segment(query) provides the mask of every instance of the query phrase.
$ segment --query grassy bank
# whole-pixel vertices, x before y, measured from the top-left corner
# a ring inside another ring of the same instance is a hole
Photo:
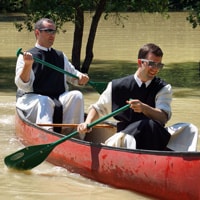
[[[158,75],[173,86],[174,90],[174,97],[200,97],[200,77],[199,64],[194,62],[189,62],[185,63],[167,64],[164,68]],[[137,68],[137,65],[138,64],[124,61],[114,61],[94,60],[90,68],[89,75],[92,81],[99,82],[107,82],[115,78],[122,77],[129,74],[134,73]],[[16,89],[14,82],[15,68],[16,60],[15,56],[10,58],[1,58],[0,67],[1,72],[0,75],[0,89],[1,93],[11,94],[15,93]],[[91,92],[93,91],[91,87],[87,86],[86,88],[82,89],[85,92]]]

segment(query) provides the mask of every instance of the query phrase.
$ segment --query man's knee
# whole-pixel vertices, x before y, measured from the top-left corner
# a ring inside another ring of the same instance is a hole
[[[42,105],[40,106],[46,106],[44,107],[49,106],[54,107],[55,106],[54,102],[51,98],[47,96],[42,95],[40,96],[39,96],[38,100],[38,104]]]

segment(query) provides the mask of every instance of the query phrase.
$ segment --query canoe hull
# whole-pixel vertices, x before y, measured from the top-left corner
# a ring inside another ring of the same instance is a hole
[[[200,199],[200,186],[199,182],[200,178],[200,153],[194,152],[168,152],[133,150],[129,150],[120,148],[116,148],[104,146],[85,141],[81,141],[77,139],[70,139],[57,146],[50,154],[47,159],[51,163],[65,168],[71,172],[77,173],[88,178],[119,188],[131,190],[162,199],[177,199],[177,195],[181,200],[188,199]],[[26,121],[18,114],[16,116],[16,134],[25,146],[49,143],[59,140],[62,135],[45,131],[37,126]]]

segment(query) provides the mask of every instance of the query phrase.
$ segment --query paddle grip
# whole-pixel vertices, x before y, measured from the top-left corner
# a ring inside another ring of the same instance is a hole
[[[34,57],[33,56],[34,61],[35,61],[41,64],[53,69],[62,73],[70,76],[74,78],[79,79],[79,77],[71,73],[67,72],[67,71],[60,68],[52,64],[38,58]],[[22,52],[22,48],[20,48],[16,51],[18,52],[16,54],[18,58],[19,54],[23,54],[21,55],[25,54]]]
[[[99,123],[104,121],[109,118],[114,116],[123,111],[129,108],[130,106],[130,104],[128,104],[118,109],[107,115],[102,117],[99,119],[87,125],[88,128],[90,128],[98,124]]]
[[[87,125],[88,128],[91,128],[99,123],[100,123],[111,117],[112,117],[125,110],[129,108],[130,106],[130,104],[128,104],[120,108],[105,116],[104,116],[97,120]],[[51,146],[55,146],[61,143],[74,136],[79,133],[77,132],[79,131],[75,131],[67,135],[59,140],[58,140],[51,144]]]

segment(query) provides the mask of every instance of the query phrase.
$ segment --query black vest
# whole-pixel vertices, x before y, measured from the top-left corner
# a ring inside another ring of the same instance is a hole
[[[157,77],[155,77],[147,88],[143,89],[140,88],[136,82],[133,75],[129,75],[129,76],[118,79],[112,81],[112,111],[116,110],[120,108],[125,105],[126,105],[126,100],[133,99],[138,99],[144,103],[147,104],[152,107],[155,107],[155,99],[156,95],[160,90],[162,88],[166,85],[168,84],[164,82],[164,81]],[[131,123],[137,121],[148,118],[142,113],[137,113],[135,112],[131,109],[127,109],[114,117],[116,120],[121,121],[119,125],[123,127],[119,127],[119,129],[122,129]]]
[[[62,73],[48,67],[37,62],[34,62],[32,68],[35,75],[35,79],[33,85],[33,92],[39,94],[57,98],[57,97],[65,91],[64,80],[64,76]],[[32,53],[33,57],[35,57],[45,61],[63,69],[64,69],[64,57],[62,52],[60,51],[54,50],[52,47],[51,51],[45,51],[35,47],[31,49],[30,48],[29,52]]]

